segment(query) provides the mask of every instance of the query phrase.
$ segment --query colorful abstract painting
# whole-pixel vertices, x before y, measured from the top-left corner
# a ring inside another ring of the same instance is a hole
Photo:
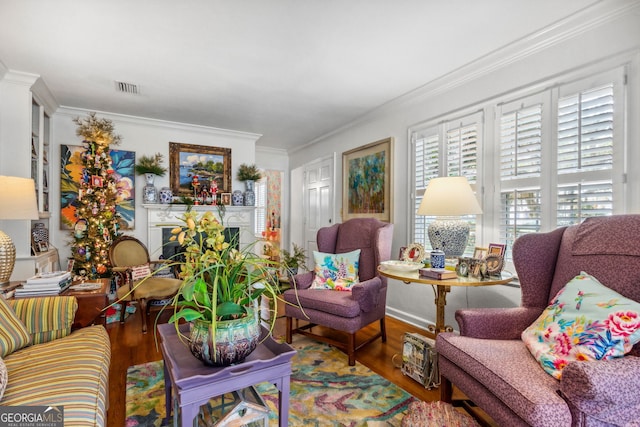
[[[391,209],[392,205],[391,195],[392,165],[393,138],[387,139],[363,146],[356,149],[343,153],[343,220],[360,217],[371,217],[386,221],[392,221]]]
[[[67,145],[61,145],[61,179],[60,183],[61,199],[61,215],[60,228],[66,230],[73,229],[76,219],[77,198],[81,180],[83,167],[81,156],[83,150],[83,146]],[[135,160],[135,152],[111,149],[110,154],[117,183],[117,189],[116,210],[121,216],[123,223],[123,229],[133,229],[135,224],[135,174],[134,170]]]

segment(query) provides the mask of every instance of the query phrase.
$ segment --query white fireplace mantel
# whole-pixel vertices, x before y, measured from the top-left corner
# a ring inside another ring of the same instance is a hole
[[[142,206],[147,209],[148,229],[148,237],[147,246],[150,252],[151,259],[158,259],[162,253],[163,237],[163,229],[172,229],[177,226],[185,224],[180,219],[187,209],[187,205],[171,204],[143,204]],[[204,205],[193,205],[192,210],[201,213],[208,211],[212,211],[218,220],[222,222],[225,227],[238,227],[240,230],[240,249],[244,248],[248,245],[252,244],[256,239],[254,232],[255,228],[255,207],[249,206],[224,206],[224,214],[222,220],[220,217],[220,209],[218,206]]]

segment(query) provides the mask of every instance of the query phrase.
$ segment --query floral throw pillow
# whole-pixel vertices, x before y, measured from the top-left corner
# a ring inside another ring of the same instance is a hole
[[[313,253],[315,264],[314,270],[315,274],[314,280],[310,289],[329,289],[343,291],[350,291],[352,286],[359,282],[358,275],[358,269],[360,249],[351,252],[336,254],[331,254],[314,251]]]
[[[604,286],[595,278],[582,271],[558,293],[538,319],[522,333],[522,340],[545,371],[557,379],[561,378],[563,368],[571,361],[582,361],[605,360],[623,356],[631,350],[634,344],[640,341],[640,303],[631,300]]]

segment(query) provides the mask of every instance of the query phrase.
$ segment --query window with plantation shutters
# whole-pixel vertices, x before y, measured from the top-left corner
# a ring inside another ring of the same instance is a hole
[[[598,216],[611,215],[613,211],[613,184],[609,181],[604,182],[578,183],[566,185],[562,185],[558,187],[557,201],[557,226],[564,226],[579,223],[583,218]]]
[[[615,112],[616,107],[622,107],[622,77],[613,75],[607,83],[587,82],[581,84],[593,86],[582,89],[580,83],[574,88],[560,88],[557,110],[557,172],[556,226],[576,224],[588,217],[610,215],[614,212],[615,193],[614,188],[614,164],[617,153],[619,158],[622,154],[622,143],[618,142],[616,151],[615,132],[620,127],[620,113],[617,118]]]
[[[590,171],[611,169],[613,162],[613,110],[614,106],[613,83],[606,86],[584,91],[558,99],[558,126],[557,173],[562,174],[574,173],[580,171]]]
[[[511,261],[511,249],[516,239],[525,234],[549,231],[561,226],[576,224],[589,217],[609,215],[625,211],[625,134],[625,67],[586,76],[562,76],[545,83],[535,82],[530,89],[523,88],[513,94],[479,105],[480,112],[462,117],[444,117],[441,121],[412,131],[415,189],[413,207],[414,241],[428,244],[426,229],[432,218],[415,215],[429,179],[439,176],[465,175],[474,188],[481,184],[485,191],[479,199],[484,212],[482,217],[469,217],[470,222],[482,219],[482,227],[473,223],[470,245],[474,244],[475,232],[482,232],[481,246],[494,242],[507,244],[507,261]]]
[[[268,179],[264,178],[255,182],[254,186],[255,198],[255,233],[257,236],[261,236],[262,232],[266,230],[266,219],[267,215],[266,211],[267,207],[267,180]]]
[[[422,196],[430,179],[438,177],[439,171],[438,167],[439,163],[440,141],[439,129],[435,127],[419,132],[417,132],[412,135],[414,142],[414,159],[415,193],[413,211],[415,214],[422,200]],[[426,216],[419,215],[414,215],[414,242],[421,243],[428,242],[427,232],[428,220]]]
[[[429,180],[441,176],[465,176],[473,186],[477,181],[480,143],[482,132],[482,113],[474,113],[463,117],[441,122],[436,125],[416,130],[411,134],[414,150],[414,182],[415,188],[413,209],[414,217],[414,230],[413,234],[414,242],[424,244],[427,250],[431,250],[427,232],[428,224],[436,218],[416,214]],[[471,230],[466,252],[472,253],[475,246],[476,226],[476,216],[468,216],[465,220],[469,221]]]
[[[510,259],[511,249],[514,241],[523,234],[541,231],[542,222],[541,201],[542,190],[541,176],[543,171],[543,145],[544,107],[549,99],[548,94],[536,94],[526,98],[500,105],[497,119],[499,140],[498,171],[495,178],[499,180],[500,226],[500,242],[507,245],[506,258]]]
[[[501,228],[502,242],[506,243],[507,247],[507,258],[510,258],[510,249],[517,238],[525,234],[539,232],[541,228],[542,217],[541,206],[541,192],[539,188],[531,188],[529,189],[516,189],[509,191],[503,191],[501,194],[501,203],[502,209],[501,216]]]
[[[542,127],[542,104],[537,104],[506,113],[500,119],[500,180],[506,180],[525,177],[540,177],[541,167]]]
[[[622,94],[623,82],[621,69],[563,85],[510,103],[499,105],[498,112],[500,141],[499,160],[500,204],[500,238],[508,244],[507,258],[511,258],[509,248],[520,235],[578,223],[588,217],[610,215],[614,212],[616,188],[614,181],[614,163],[624,154],[622,138],[615,139],[615,129],[620,126],[621,113],[616,114],[616,108],[622,110]]]

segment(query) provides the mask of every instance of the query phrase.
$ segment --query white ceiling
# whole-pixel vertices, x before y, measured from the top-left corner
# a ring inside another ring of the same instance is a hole
[[[598,1],[592,0],[189,0],[0,0],[0,60],[8,69],[40,75],[59,105],[237,130],[261,134],[258,146],[290,149],[313,140],[360,117],[375,108],[479,58],[562,19]],[[115,91],[115,80],[139,85],[140,95],[121,94]]]

